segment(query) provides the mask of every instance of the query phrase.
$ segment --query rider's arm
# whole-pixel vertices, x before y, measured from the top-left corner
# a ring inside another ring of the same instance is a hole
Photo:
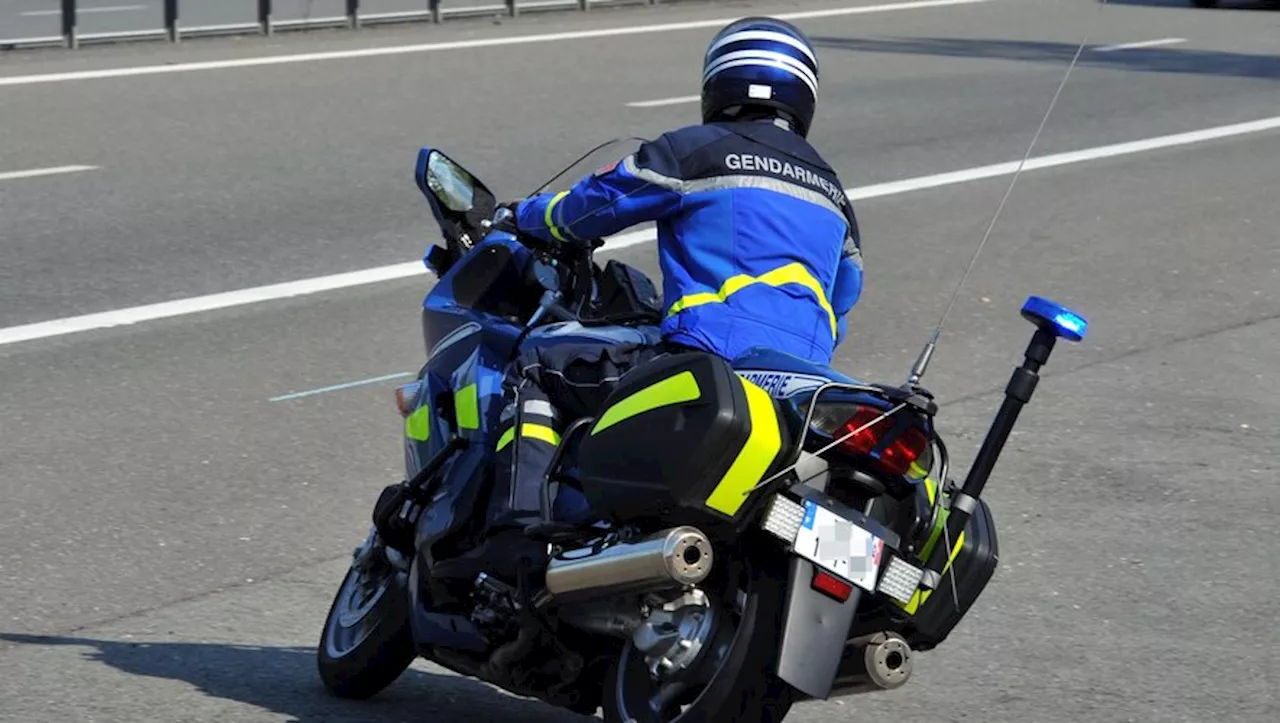
[[[837,271],[831,301],[833,309],[837,317],[837,345],[842,342],[847,332],[846,316],[860,298],[863,284],[863,272],[860,239],[855,225],[852,235],[846,240]]]
[[[679,163],[664,136],[653,142],[643,144],[637,152],[581,180],[569,191],[558,194],[540,194],[520,202],[517,212],[519,230],[547,242],[604,238],[636,224],[659,219],[678,209],[681,202]]]

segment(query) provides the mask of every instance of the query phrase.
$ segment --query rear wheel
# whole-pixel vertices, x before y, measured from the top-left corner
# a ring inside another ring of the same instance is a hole
[[[369,556],[381,560],[378,564],[353,564],[339,588],[326,620],[317,653],[319,674],[326,687],[337,696],[362,700],[373,696],[396,680],[417,657],[409,622],[409,598],[407,588],[407,575],[386,562],[379,547]]]
[[[793,689],[774,675],[785,592],[777,562],[753,550],[728,563],[729,570],[715,586],[685,594],[651,610],[648,621],[628,640],[606,680],[604,719],[609,723],[780,723],[791,707]]]

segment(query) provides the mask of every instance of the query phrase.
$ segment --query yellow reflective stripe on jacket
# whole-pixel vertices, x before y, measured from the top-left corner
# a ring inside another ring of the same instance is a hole
[[[560,444],[560,437],[551,427],[530,423],[521,424],[521,432],[522,438],[531,438],[540,440],[556,446]],[[515,440],[515,427],[511,426],[500,438],[494,451],[500,451]]]
[[[781,450],[782,445],[780,423],[772,398],[759,386],[738,377],[746,392],[750,422],[750,431],[748,439],[729,469],[705,502],[706,506],[732,517],[748,501],[749,493],[763,478]]]
[[[554,238],[562,242],[566,241],[554,221],[553,212],[555,208],[562,199],[568,195],[568,191],[564,191],[555,195],[548,204],[544,214],[544,221]]]
[[[838,325],[835,313],[820,283],[803,265],[797,262],[775,269],[757,277],[743,274],[731,277],[723,283],[718,292],[704,292],[686,295],[672,304],[667,315],[672,316],[685,309],[709,303],[723,303],[733,294],[752,285],[759,283],[774,287],[790,284],[800,285],[811,291],[828,315],[833,337],[838,334]]]
[[[597,422],[591,432],[592,436],[622,421],[658,408],[675,404],[697,400],[701,397],[701,391],[693,374],[689,371],[684,371],[635,392],[607,409]]]

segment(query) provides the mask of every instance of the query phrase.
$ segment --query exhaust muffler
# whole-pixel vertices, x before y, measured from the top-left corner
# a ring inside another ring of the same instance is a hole
[[[710,574],[713,559],[712,546],[705,534],[692,526],[681,526],[661,531],[635,542],[616,544],[596,553],[593,547],[566,551],[550,561],[545,574],[545,588],[554,600],[580,599],[679,586],[696,585]]]
[[[851,640],[847,646],[829,697],[834,697],[896,689],[906,684],[913,671],[913,650],[905,639],[893,632],[881,632]]]

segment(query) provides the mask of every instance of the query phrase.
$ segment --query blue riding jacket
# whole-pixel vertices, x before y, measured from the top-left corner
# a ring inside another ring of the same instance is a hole
[[[564,193],[535,195],[518,205],[517,220],[521,231],[550,242],[604,238],[636,224],[656,221],[664,301],[663,338],[733,359],[752,348],[766,347],[827,365],[846,332],[845,316],[860,297],[862,285],[861,241],[853,208],[833,170],[801,136],[768,122],[730,122],[698,125],[675,130],[641,146],[637,152],[592,174]]]

